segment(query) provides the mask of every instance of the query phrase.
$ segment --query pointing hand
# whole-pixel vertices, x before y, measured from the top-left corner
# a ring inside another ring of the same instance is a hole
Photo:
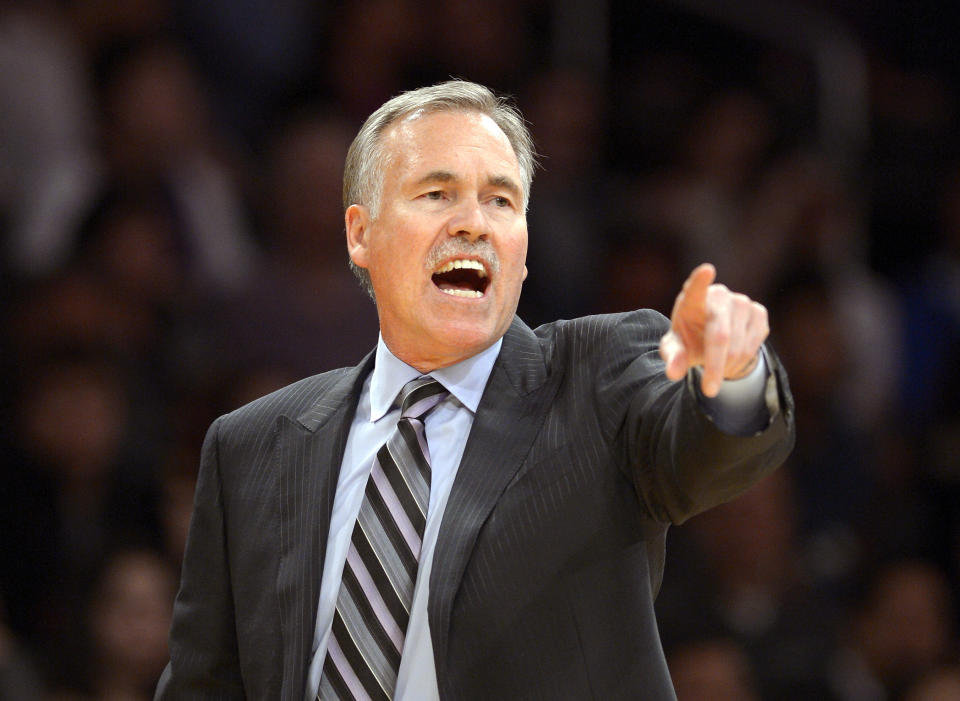
[[[732,292],[724,285],[714,283],[716,271],[713,265],[706,263],[697,267],[689,276],[675,302],[671,316],[671,329],[661,339],[659,351],[666,364],[666,375],[672,380],[682,379],[691,367],[702,366],[701,390],[706,397],[716,396],[723,380],[740,378],[748,374],[756,366],[760,347],[768,335],[769,328],[766,308],[745,295]]]

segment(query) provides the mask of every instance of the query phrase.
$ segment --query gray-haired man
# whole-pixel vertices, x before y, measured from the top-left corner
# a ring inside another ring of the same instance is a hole
[[[311,377],[218,419],[207,436],[171,641],[171,662],[158,688],[158,698],[326,699],[330,698],[475,699],[674,699],[652,610],[662,573],[666,527],[738,494],[785,459],[793,440],[792,405],[785,377],[774,355],[761,348],[768,331],[765,308],[714,283],[713,266],[701,265],[689,277],[668,320],[650,310],[556,322],[532,331],[514,316],[526,271],[526,211],[534,163],[531,142],[518,112],[480,85],[455,80],[395,97],[367,119],[348,155],[344,191],[347,245],[351,263],[376,301],[381,331],[377,347],[358,366]]]

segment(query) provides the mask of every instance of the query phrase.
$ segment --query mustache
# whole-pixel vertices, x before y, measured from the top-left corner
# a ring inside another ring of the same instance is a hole
[[[499,259],[493,246],[485,239],[481,239],[471,242],[462,237],[447,237],[435,245],[428,253],[426,267],[432,271],[444,260],[452,258],[465,257],[480,259],[491,273],[498,273],[500,269]]]

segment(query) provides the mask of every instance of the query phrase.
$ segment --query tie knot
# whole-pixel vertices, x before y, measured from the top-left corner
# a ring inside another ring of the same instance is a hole
[[[421,419],[441,401],[445,398],[448,392],[438,381],[429,376],[422,376],[408,382],[400,391],[401,417],[406,418]]]

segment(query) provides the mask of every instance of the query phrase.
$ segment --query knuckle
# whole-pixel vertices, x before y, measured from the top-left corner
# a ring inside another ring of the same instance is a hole
[[[710,330],[710,339],[714,344],[726,346],[730,343],[730,334],[729,330],[723,327],[717,326]]]
[[[745,295],[738,294],[733,296],[733,301],[739,314],[740,314],[745,318],[749,318],[754,312],[751,299]]]
[[[716,283],[709,286],[708,293],[711,298],[719,300],[725,300],[729,298],[730,292],[728,288],[722,283]]]

